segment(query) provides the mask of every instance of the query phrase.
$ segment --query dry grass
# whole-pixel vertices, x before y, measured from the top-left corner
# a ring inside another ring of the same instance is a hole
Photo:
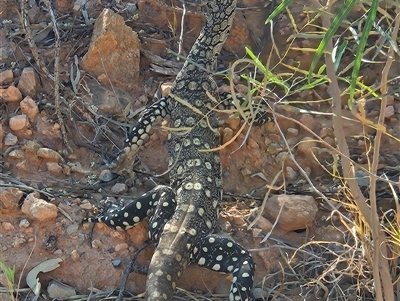
[[[395,92],[388,85],[397,79],[389,76],[389,71],[398,51],[395,46],[398,39],[400,20],[400,6],[388,13],[381,6],[378,11],[387,19],[387,23],[383,24],[386,31],[379,38],[383,56],[386,60],[378,86],[366,86],[357,81],[354,100],[349,99],[349,109],[355,104],[357,108],[351,110],[355,119],[365,127],[376,129],[375,139],[369,141],[372,145],[366,153],[371,153],[369,164],[365,167],[353,161],[343,128],[342,97],[350,92],[350,86],[343,92],[343,84],[351,82],[339,68],[339,63],[332,58],[343,33],[339,33],[327,41],[324,50],[325,64],[315,73],[285,64],[284,60],[287,53],[294,49],[289,46],[286,52],[273,47],[271,53],[281,58],[277,66],[272,66],[259,62],[256,55],[250,54],[259,71],[265,78],[259,81],[247,78],[254,89],[265,91],[272,84],[281,90],[280,103],[295,104],[290,101],[291,97],[303,91],[305,85],[312,90],[322,84],[328,84],[331,99],[320,99],[320,103],[330,102],[332,106],[332,118],[337,147],[333,148],[325,143],[323,139],[299,122],[295,122],[314,136],[315,140],[329,151],[335,163],[331,167],[324,166],[325,170],[333,176],[342,181],[344,199],[329,199],[331,208],[341,208],[341,211],[332,209],[330,218],[338,221],[346,230],[342,232],[344,242],[326,241],[310,241],[299,248],[291,255],[286,255],[287,264],[279,274],[282,281],[271,282],[264,288],[274,300],[281,300],[282,292],[290,292],[293,286],[300,286],[303,300],[312,300],[317,297],[323,300],[364,300],[393,301],[400,296],[400,273],[399,269],[400,251],[400,207],[398,197],[394,188],[400,182],[392,181],[377,174],[382,136],[388,135],[385,125],[385,114],[388,96]],[[322,7],[318,1],[312,1],[313,8],[309,10],[308,23],[302,28],[297,28],[289,7],[285,10],[297,32],[292,41],[311,35],[310,27],[316,30],[311,33],[316,37],[323,37],[326,29],[332,27],[331,5]],[[380,212],[376,194],[376,181],[387,181],[393,195],[394,208],[386,212]],[[365,99],[373,97],[381,102],[378,121],[374,122],[365,117]],[[359,168],[369,175],[369,200],[361,192],[355,173]],[[275,67],[284,65],[294,73],[279,73],[272,75]],[[307,80],[294,74],[312,74]],[[360,54],[367,55],[374,47],[374,45]],[[356,24],[346,20],[345,25],[356,27]],[[287,117],[277,114],[272,106],[273,115],[283,118]],[[393,140],[399,142],[399,137],[390,136]],[[312,53],[317,53],[318,49],[308,49]],[[322,19],[322,26],[317,24],[318,19]],[[307,103],[306,98],[303,103],[296,101],[297,105]],[[292,160],[296,162],[295,156],[290,152]],[[272,280],[267,275],[263,281]],[[370,34],[377,35],[376,30]],[[364,140],[370,139],[365,135]],[[299,83],[304,85],[298,88]]]

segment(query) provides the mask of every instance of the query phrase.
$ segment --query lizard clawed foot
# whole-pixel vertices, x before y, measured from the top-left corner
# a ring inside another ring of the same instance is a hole
[[[134,165],[135,159],[137,153],[137,149],[135,150],[127,146],[121,152],[115,161],[110,164],[109,164],[108,168],[113,172],[123,176],[128,179],[133,178],[134,178],[134,173],[132,169],[133,165]]]

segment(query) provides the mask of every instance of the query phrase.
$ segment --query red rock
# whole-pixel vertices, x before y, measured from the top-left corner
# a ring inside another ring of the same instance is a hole
[[[11,63],[11,61],[15,61],[16,44],[9,39],[9,30],[6,30],[5,26],[3,26],[5,27],[0,29],[0,63]],[[0,3],[0,9],[1,7],[0,14],[0,19],[5,21],[3,13],[4,12],[8,10],[3,8],[7,8],[11,4],[6,4]],[[8,17],[9,20],[12,16],[17,16],[16,12],[11,10],[9,11],[13,13],[6,17]]]
[[[3,222],[2,224],[2,228],[6,231],[10,231],[15,229],[15,228],[11,223],[7,222]]]
[[[23,150],[19,149],[14,149],[16,150],[12,150],[9,154],[8,157],[15,159],[23,159],[25,158],[25,154]]]
[[[79,252],[78,251],[74,249],[74,250],[71,251],[71,259],[75,262],[79,262],[80,258]]]
[[[302,114],[300,118],[300,122],[310,129],[311,130],[315,130],[316,126],[318,126],[318,122],[317,121],[312,115],[308,114]]]
[[[388,118],[394,115],[395,114],[394,110],[394,106],[390,105],[391,106],[387,106],[385,110],[385,118]]]
[[[63,174],[63,169],[58,163],[54,162],[46,162],[46,165],[48,172],[54,176],[62,176]]]
[[[26,214],[32,218],[40,221],[44,221],[56,218],[57,214],[57,208],[55,205],[48,202],[44,200],[39,198],[40,194],[36,192],[28,194],[22,206],[22,212]]]
[[[111,188],[111,192],[115,193],[116,194],[122,194],[126,192],[127,190],[127,185],[124,183],[117,183]]]
[[[21,75],[18,85],[19,89],[23,95],[28,96],[35,97],[38,92],[39,92],[41,88],[39,78],[37,74],[34,70],[34,69],[30,67],[25,67]]]
[[[223,136],[222,134],[223,140],[223,144],[227,143],[227,142],[233,138],[234,133],[232,129],[228,127],[227,127],[223,129]]]
[[[5,102],[18,102],[22,100],[22,95],[19,89],[13,86],[11,86],[6,89],[0,89],[0,101]]]
[[[298,136],[299,130],[295,128],[288,128],[287,131],[287,137],[296,137]]]
[[[74,2],[69,0],[56,0],[55,2],[54,0],[54,5],[57,10],[58,11],[64,13],[70,13],[74,5]]]
[[[4,138],[4,145],[9,146],[10,146],[14,145],[18,143],[18,137],[11,133],[8,133]]]
[[[58,152],[48,148],[39,148],[37,151],[36,155],[40,158],[47,160],[45,161],[57,162],[64,161],[64,160]]]
[[[241,121],[241,118],[232,116],[228,116],[230,117],[224,122],[234,131],[237,131],[239,129]]]
[[[125,88],[129,89],[134,87],[139,74],[140,52],[140,42],[137,35],[130,27],[126,26],[123,18],[109,9],[105,9],[98,18],[95,24],[91,43],[88,51],[82,61],[82,66],[84,70],[98,77],[103,74],[106,74],[108,80],[103,83],[106,84],[109,80],[115,87]]]
[[[313,147],[314,149],[317,145],[317,144],[316,140],[310,137],[304,137],[299,144],[297,148],[299,152],[304,153],[302,154],[308,155],[310,156],[310,160],[312,161],[314,160],[313,157],[312,152],[313,154]]]
[[[13,187],[0,187],[0,204],[1,204],[0,208],[0,212],[12,212],[17,210],[18,206],[18,204],[23,195],[23,192],[17,188]]]
[[[11,130],[15,131],[19,131],[27,128],[30,124],[28,119],[26,115],[24,114],[20,114],[22,115],[17,115],[10,118],[9,125]]]
[[[277,218],[279,218],[277,224],[282,230],[289,231],[304,229],[308,227],[314,220],[318,209],[316,202],[312,196],[298,195],[275,195],[268,199],[264,210],[264,214],[273,224]],[[283,205],[282,211],[280,210]]]
[[[119,243],[121,244],[117,244],[115,247],[115,251],[117,252],[121,252],[124,251],[128,249],[128,244],[126,243]]]
[[[120,240],[125,240],[126,235],[125,231],[112,231],[110,235],[111,237],[116,238]]]
[[[13,74],[12,70],[9,70],[9,69],[2,72],[0,72],[0,85],[8,84],[12,82],[13,78]]]
[[[33,99],[29,96],[26,96],[20,103],[20,105],[22,113],[26,114],[31,122],[33,122],[38,115],[39,114],[39,110],[37,105]]]

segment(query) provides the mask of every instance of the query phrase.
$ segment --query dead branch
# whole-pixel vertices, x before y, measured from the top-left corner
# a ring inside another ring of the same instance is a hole
[[[55,104],[57,117],[59,123],[65,146],[69,152],[72,152],[72,148],[70,147],[65,129],[65,127],[59,105],[60,103],[60,96],[59,89],[60,85],[59,74],[60,46],[60,37],[57,24],[55,17],[54,12],[49,1],[47,0],[44,1],[49,11],[53,25],[53,30],[55,34],[56,38],[55,45],[55,61],[54,65],[56,74],[52,75],[39,57],[39,53],[35,42],[33,38],[28,17],[28,0],[22,0],[21,3],[21,12],[22,18],[21,22],[23,26],[29,46],[36,63],[39,67],[42,72],[49,78],[54,81]]]
[[[60,108],[60,103],[59,82],[60,84],[59,76],[59,72],[60,50],[60,37],[56,20],[53,9],[49,0],[43,0],[49,11],[53,25],[53,29],[56,38],[55,43],[55,51],[54,74],[54,85],[55,105],[58,122],[60,125],[60,129],[62,134],[63,140],[68,152],[72,152],[72,149],[70,145],[68,140],[64,122],[63,121],[62,114]]]

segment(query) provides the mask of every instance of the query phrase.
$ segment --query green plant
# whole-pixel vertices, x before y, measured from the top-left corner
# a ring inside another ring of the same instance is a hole
[[[6,292],[11,296],[11,300],[16,300],[14,299],[14,295],[15,275],[15,266],[12,268],[8,267],[3,261],[0,261],[0,269],[3,273],[5,276],[7,288],[6,287]]]

